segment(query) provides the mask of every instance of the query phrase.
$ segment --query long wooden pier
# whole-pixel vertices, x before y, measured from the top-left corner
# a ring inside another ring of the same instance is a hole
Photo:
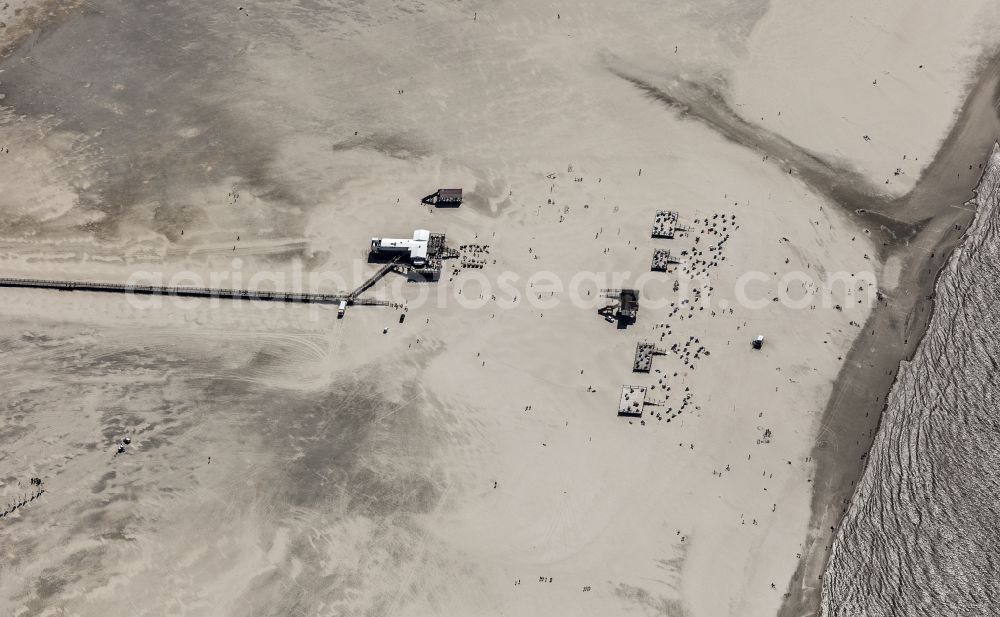
[[[0,278],[0,287],[44,289],[63,291],[75,291],[184,297],[266,301],[291,303],[336,304],[345,301],[351,305],[372,305],[391,306],[395,303],[382,300],[357,298],[355,293],[325,294],[239,289],[191,287],[172,287],[148,285],[20,278]]]

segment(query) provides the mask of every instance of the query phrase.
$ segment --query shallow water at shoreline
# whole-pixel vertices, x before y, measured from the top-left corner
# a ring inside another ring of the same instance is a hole
[[[1000,570],[1000,478],[995,471],[1000,462],[1000,419],[995,402],[1000,399],[1000,335],[994,325],[1000,318],[996,281],[1000,278],[1000,153],[996,148],[978,191],[978,215],[960,249],[955,252],[937,283],[934,317],[912,361],[903,365],[892,391],[864,475],[836,539],[823,584],[823,614],[828,616],[981,615],[1000,613],[1000,590],[991,576]]]

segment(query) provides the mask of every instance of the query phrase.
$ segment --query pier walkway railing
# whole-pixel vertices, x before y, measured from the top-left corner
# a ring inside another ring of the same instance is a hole
[[[45,289],[63,291],[76,291],[205,298],[234,299],[292,303],[339,304],[342,300],[355,305],[373,305],[392,306],[390,301],[357,298],[354,294],[347,293],[335,294],[308,293],[239,289],[190,287],[174,287],[149,285],[21,278],[0,278],[0,287]]]

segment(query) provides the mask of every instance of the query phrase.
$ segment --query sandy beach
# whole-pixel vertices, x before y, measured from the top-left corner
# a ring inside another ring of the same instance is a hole
[[[995,113],[998,59],[988,61],[941,149],[917,186],[906,195],[895,200],[870,206],[873,212],[860,213],[860,217],[872,216],[872,224],[888,219],[898,224],[917,225],[905,243],[886,236],[888,275],[883,276],[881,288],[886,291],[884,310],[875,311],[863,328],[871,335],[859,337],[847,358],[823,416],[830,437],[816,444],[817,490],[814,494],[810,547],[790,586],[790,600],[783,606],[782,615],[813,614],[816,610],[821,576],[826,563],[832,538],[861,474],[885,401],[885,395],[895,380],[900,361],[911,358],[924,333],[933,309],[934,288],[941,268],[960,241],[975,213],[969,203],[983,159],[1000,135],[1000,120]]]
[[[973,213],[964,207],[1000,126],[993,107],[998,77],[990,31],[1000,16],[986,1],[956,11],[933,3],[718,2],[660,5],[423,2],[406,9],[389,2],[134,5],[95,1],[57,6],[47,22],[34,10],[0,12],[9,51],[0,64],[0,276],[118,282],[145,276],[177,284],[337,293],[352,289],[379,267],[365,260],[372,236],[407,238],[418,228],[442,233],[461,256],[446,262],[438,282],[412,282],[391,273],[365,294],[406,307],[353,306],[339,319],[335,306],[118,297],[110,294],[0,288],[0,373],[5,389],[0,436],[0,505],[24,501],[39,477],[46,492],[0,519],[0,613],[15,615],[98,615],[115,605],[137,615],[816,615],[828,545],[852,494],[897,365],[912,353],[929,316],[934,277]],[[641,288],[637,321],[623,328],[602,318],[602,288]],[[624,384],[647,387],[642,417],[616,414]],[[441,187],[463,187],[462,206],[442,209],[421,200]],[[650,237],[658,210],[676,211],[679,230],[673,239]],[[649,374],[631,370],[639,341],[658,346]],[[666,273],[649,271],[657,248],[678,258]]]

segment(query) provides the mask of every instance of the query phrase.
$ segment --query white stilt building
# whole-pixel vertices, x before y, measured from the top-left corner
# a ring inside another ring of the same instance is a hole
[[[390,255],[404,254],[413,266],[422,267],[427,263],[429,245],[431,234],[428,230],[419,229],[414,231],[412,239],[371,238],[371,252]]]

